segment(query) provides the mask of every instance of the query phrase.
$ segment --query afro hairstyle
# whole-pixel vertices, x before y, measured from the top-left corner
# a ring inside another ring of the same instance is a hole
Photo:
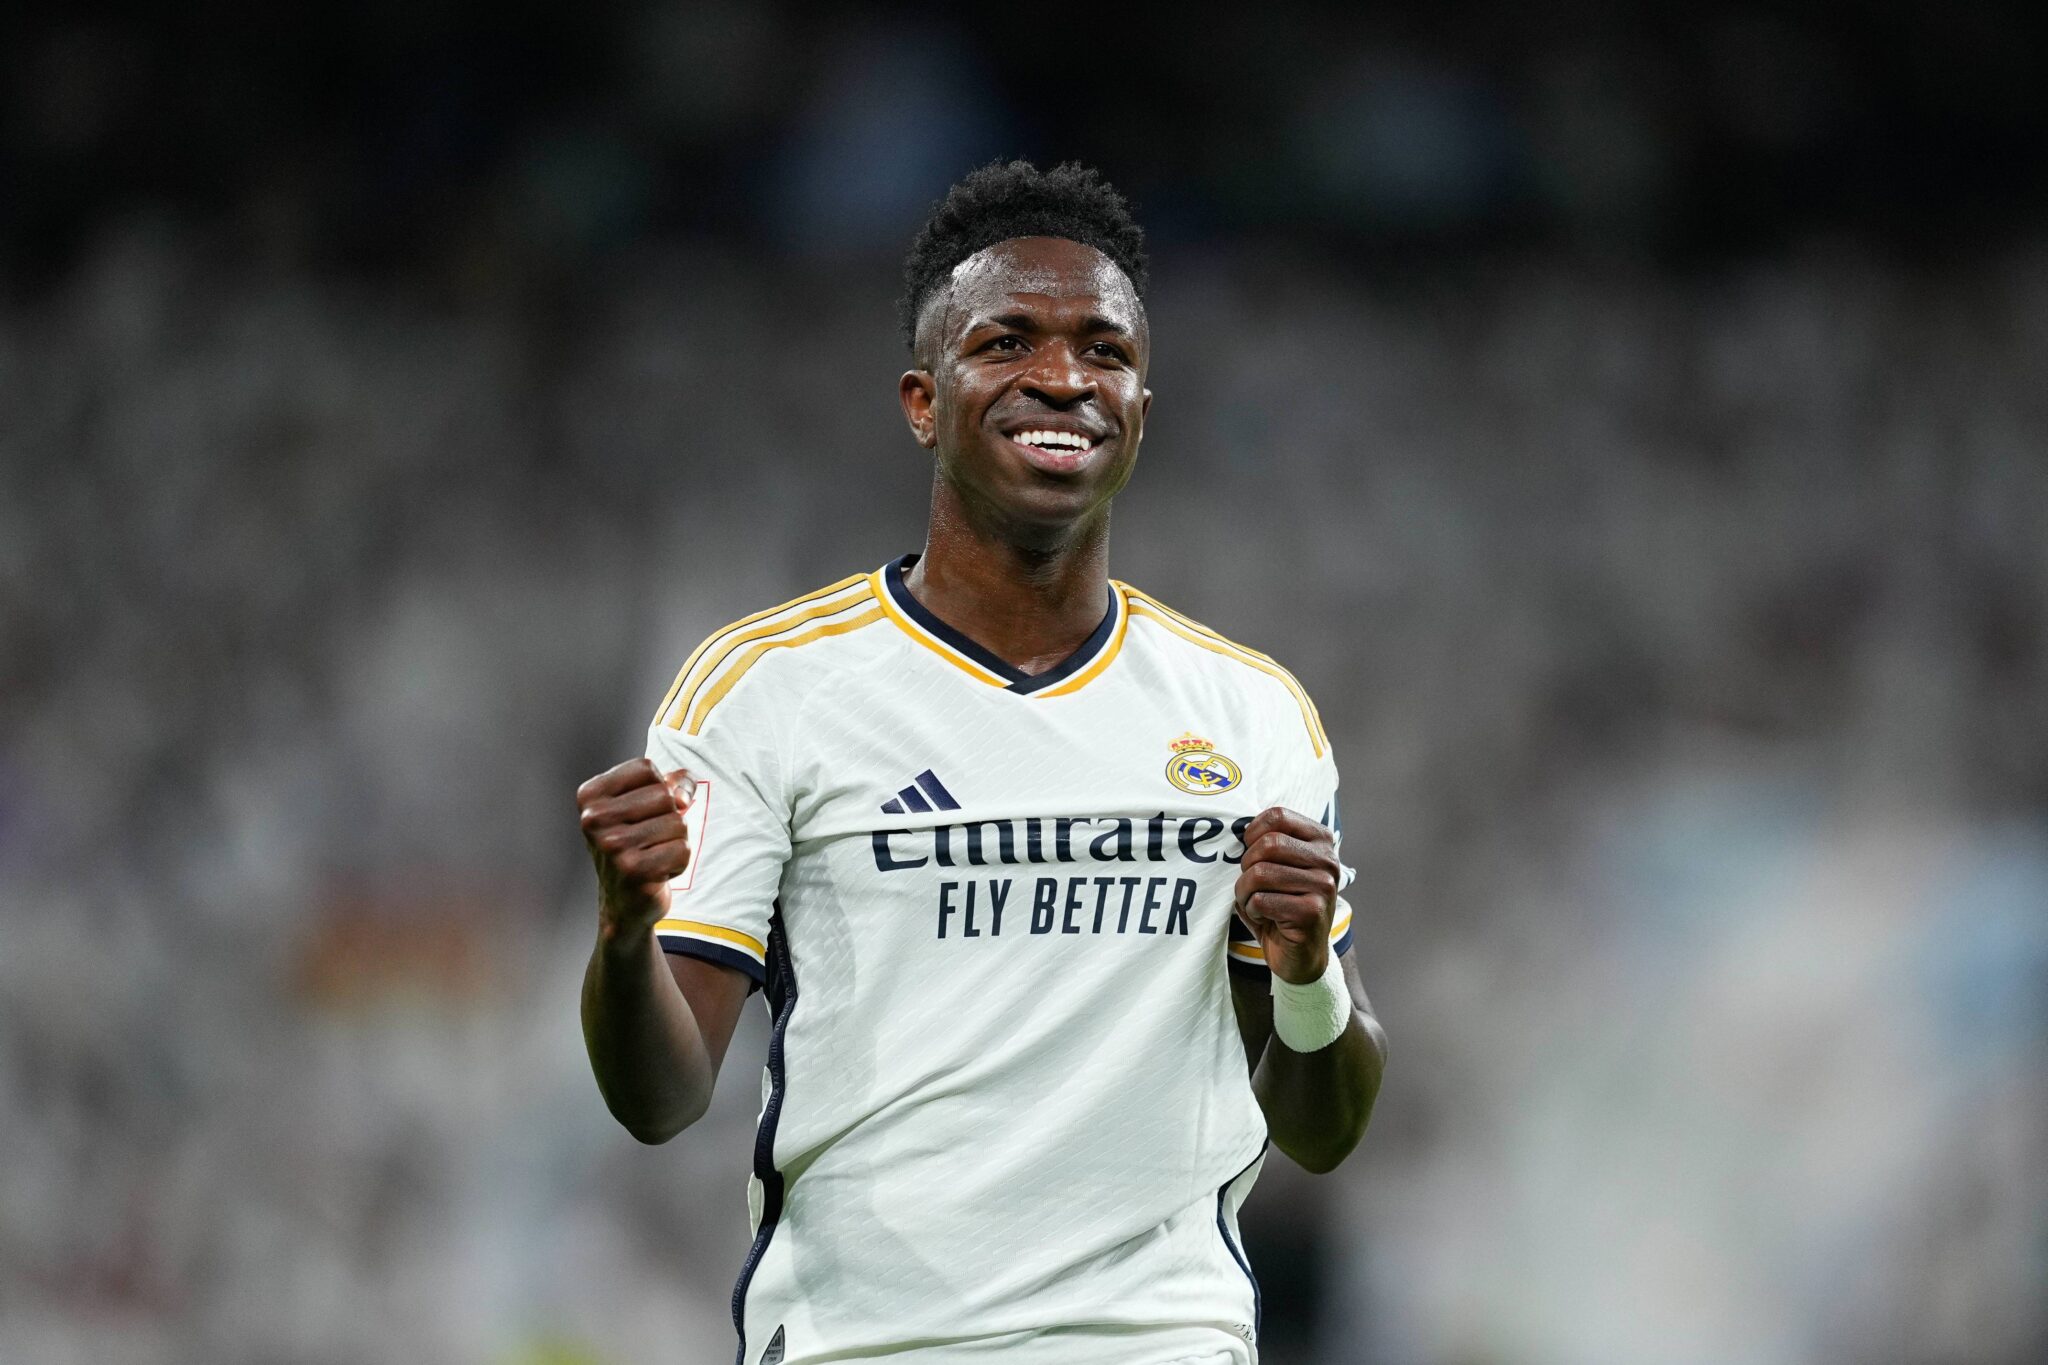
[[[946,285],[955,266],[990,245],[1019,237],[1044,236],[1072,240],[1100,251],[1123,271],[1142,302],[1147,286],[1147,261],[1143,233],[1124,198],[1095,169],[1070,161],[1045,172],[1027,161],[993,162],[974,171],[953,186],[937,204],[915,238],[904,264],[905,292],[898,305],[906,342],[914,351],[920,314],[933,293]]]

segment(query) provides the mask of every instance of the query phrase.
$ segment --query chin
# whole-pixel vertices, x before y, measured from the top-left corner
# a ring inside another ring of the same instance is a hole
[[[1108,500],[1098,495],[1045,497],[1026,494],[1006,501],[1001,506],[1003,517],[1023,543],[1058,544],[1079,526],[1107,513]]]
[[[995,479],[960,478],[957,471],[946,474],[966,507],[980,509],[980,515],[1006,538],[1022,544],[1057,546],[1078,525],[1106,514],[1110,500],[1125,481],[1122,472],[1113,466],[1100,466],[1065,476],[1005,463],[994,465]]]

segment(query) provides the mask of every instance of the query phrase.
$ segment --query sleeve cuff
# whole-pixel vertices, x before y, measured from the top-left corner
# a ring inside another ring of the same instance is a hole
[[[740,971],[758,987],[766,982],[765,946],[752,936],[728,927],[693,921],[663,920],[656,925],[657,939],[664,952],[693,957]]]
[[[1264,976],[1269,970],[1264,959],[1262,945],[1239,920],[1233,917],[1230,936],[1226,948],[1226,959],[1231,969]],[[1339,898],[1332,928],[1332,953],[1339,956],[1350,950],[1353,936],[1354,914],[1347,902]]]

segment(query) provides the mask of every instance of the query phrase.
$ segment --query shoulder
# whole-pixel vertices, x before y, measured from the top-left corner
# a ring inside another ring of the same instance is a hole
[[[1231,639],[1125,582],[1116,585],[1127,602],[1132,631],[1153,631],[1161,647],[1184,654],[1189,665],[1209,670],[1234,690],[1262,698],[1299,719],[1318,759],[1328,754],[1329,742],[1314,702],[1295,676],[1271,657]]]
[[[687,657],[655,715],[653,725],[698,735],[714,710],[740,696],[768,693],[783,695],[800,689],[821,659],[868,626],[884,620],[870,574],[856,574],[766,610],[755,612],[714,631]]]

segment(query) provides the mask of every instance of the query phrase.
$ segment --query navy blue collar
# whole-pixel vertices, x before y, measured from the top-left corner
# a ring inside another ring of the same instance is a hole
[[[912,552],[883,568],[883,582],[892,602],[924,632],[985,671],[1002,679],[1007,690],[1020,694],[1033,693],[1052,686],[1082,670],[1102,654],[1115,635],[1119,617],[1116,589],[1110,586],[1104,618],[1085,641],[1065,660],[1045,672],[1028,675],[932,614],[907,588],[904,576],[920,557]]]

